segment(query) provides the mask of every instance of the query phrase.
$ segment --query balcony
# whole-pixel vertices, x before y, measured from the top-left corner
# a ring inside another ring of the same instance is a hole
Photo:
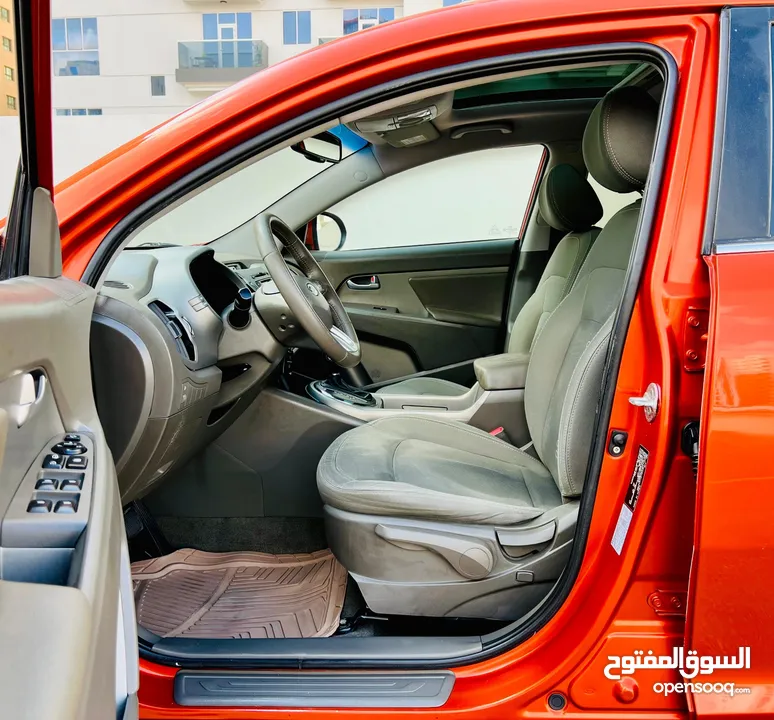
[[[189,90],[196,92],[215,92],[266,68],[268,64],[268,49],[266,43],[260,40],[238,39],[240,40],[213,40],[182,42],[178,43],[178,67],[176,71],[176,80]]]

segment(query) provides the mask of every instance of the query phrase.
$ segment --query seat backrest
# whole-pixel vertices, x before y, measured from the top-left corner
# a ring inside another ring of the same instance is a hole
[[[582,492],[606,357],[615,315],[623,294],[624,283],[639,217],[640,200],[615,213],[596,239],[581,268],[573,288],[547,320],[534,342],[525,388],[525,406],[527,421],[536,452],[551,473],[562,495],[570,498]],[[591,174],[600,184],[616,192],[625,193],[644,189],[650,164],[658,117],[658,105],[645,91],[633,86],[610,91],[597,106],[590,117],[583,138],[584,159]]]
[[[544,270],[535,291],[523,306],[516,318],[511,329],[506,349],[507,353],[529,353],[536,337],[548,317],[571,289],[590,248],[600,231],[595,225],[602,216],[603,210],[596,193],[583,175],[571,165],[561,164],[551,169],[541,185],[538,200],[540,215],[552,227],[566,234],[557,245]]]

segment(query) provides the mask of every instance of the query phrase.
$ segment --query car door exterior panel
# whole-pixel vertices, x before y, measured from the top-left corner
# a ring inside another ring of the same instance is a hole
[[[771,207],[772,165],[771,99],[774,92],[771,54],[773,7],[753,7],[724,10],[721,26],[721,65],[712,182],[703,249],[710,276],[711,300],[699,448],[696,509],[685,646],[701,655],[737,657],[741,648],[749,648],[748,663],[742,669],[721,663],[708,679],[735,690],[709,694],[692,691],[692,706],[697,717],[770,717],[774,687],[774,633],[771,626],[771,567],[774,560],[774,532],[771,520],[772,481],[771,452],[774,429],[774,329],[771,318],[774,259],[774,218]]]

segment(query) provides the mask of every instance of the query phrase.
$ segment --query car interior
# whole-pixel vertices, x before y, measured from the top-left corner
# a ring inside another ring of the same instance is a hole
[[[249,161],[173,205],[128,235],[99,280],[90,340],[92,378],[99,415],[116,467],[127,533],[141,650],[175,661],[298,653],[301,642],[328,637],[323,653],[406,656],[411,645],[394,645],[399,638],[447,638],[454,648],[479,647],[485,635],[505,631],[534,613],[563,575],[573,547],[614,321],[622,302],[658,127],[665,77],[646,59],[625,57],[525,70],[434,87],[346,114]],[[89,445],[77,436],[62,438],[57,455],[80,457]]]

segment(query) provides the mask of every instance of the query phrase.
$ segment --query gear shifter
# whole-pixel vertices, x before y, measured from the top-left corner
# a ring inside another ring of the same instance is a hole
[[[325,399],[328,398],[351,405],[366,407],[376,407],[378,403],[372,394],[349,384],[338,372],[326,380],[313,381],[308,387],[309,394],[319,402],[325,404]]]
[[[250,310],[253,298],[253,294],[251,290],[247,288],[241,288],[238,292],[234,301],[232,309],[229,312],[227,318],[230,325],[234,328],[238,330],[244,329],[250,322]]]

